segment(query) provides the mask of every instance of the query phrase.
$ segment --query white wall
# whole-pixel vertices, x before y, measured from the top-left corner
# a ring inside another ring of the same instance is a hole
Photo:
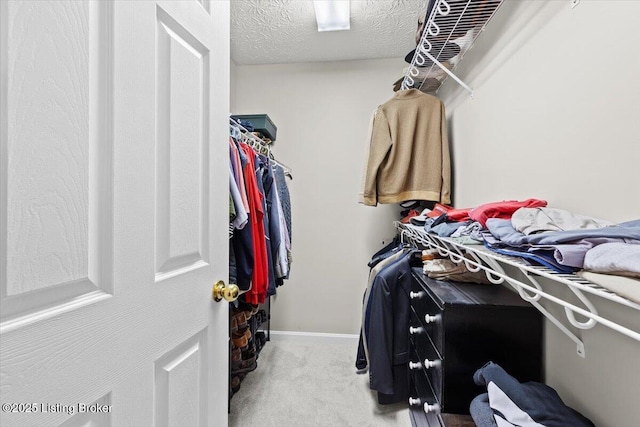
[[[233,114],[267,113],[278,127],[277,138],[274,148],[275,157],[292,169],[294,178],[289,184],[292,200],[293,232],[293,264],[290,279],[280,288],[272,306],[272,329],[277,330],[356,334],[360,327],[362,299],[368,275],[367,263],[373,253],[395,234],[391,221],[398,218],[398,207],[380,204],[377,208],[366,207],[357,203],[370,117],[375,108],[393,95],[391,84],[399,77],[404,63],[398,60],[384,60],[249,66],[236,66],[232,96]]]
[[[455,201],[457,206],[472,206],[488,201],[534,197],[546,199],[550,206],[617,221],[640,218],[640,66],[638,22],[640,2],[624,1],[581,1],[576,8],[570,9],[570,1],[536,1],[507,1],[456,71],[475,91],[473,100],[449,80],[440,92],[449,114],[455,169]],[[600,427],[636,426],[640,417],[640,343],[602,326],[578,333],[586,344],[586,360],[576,356],[575,344],[548,322],[546,337],[547,383],[556,389],[567,403],[587,415]],[[640,312],[593,298],[598,309],[639,331]]]
[[[236,65],[232,59],[230,62],[230,112],[234,112],[236,108],[235,102],[236,98],[234,94],[235,94],[236,90],[236,81],[237,83],[236,77],[237,73],[236,72]]]
[[[445,89],[441,93],[451,117],[456,173],[456,203],[461,206],[506,198],[536,197],[548,200],[549,204],[577,212],[619,221],[637,218],[640,211],[640,199],[638,195],[640,146],[640,57],[638,53],[640,38],[636,29],[640,3],[625,1],[584,1],[571,10],[567,1],[536,1],[506,2],[488,28],[486,40],[483,35],[461,64],[470,70],[485,53],[487,61],[468,73],[461,66],[460,75],[471,75],[469,81],[475,92],[473,100],[464,94],[457,98]],[[531,12],[538,11],[523,29],[512,17]],[[499,27],[504,37],[495,39]],[[446,89],[456,88],[450,80]]]

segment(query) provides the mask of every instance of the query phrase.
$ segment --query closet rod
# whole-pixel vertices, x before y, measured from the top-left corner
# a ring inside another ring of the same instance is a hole
[[[230,117],[229,120],[231,125],[237,127],[246,137],[251,139],[255,142],[264,147],[267,151],[269,158],[275,163],[285,169],[287,173],[292,174],[292,169],[281,162],[274,158],[273,154],[271,152],[271,147],[267,145],[260,139],[256,137],[249,131],[238,122]]]

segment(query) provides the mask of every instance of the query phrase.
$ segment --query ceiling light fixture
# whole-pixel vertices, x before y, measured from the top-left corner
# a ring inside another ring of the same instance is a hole
[[[349,0],[314,0],[315,13],[319,32],[329,31],[350,30],[350,7]]]

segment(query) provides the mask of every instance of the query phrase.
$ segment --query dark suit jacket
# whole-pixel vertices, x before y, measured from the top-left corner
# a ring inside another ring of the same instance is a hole
[[[374,279],[369,299],[369,311],[368,322],[365,323],[369,357],[370,389],[378,391],[378,401],[382,404],[389,404],[408,400],[408,388],[409,336],[408,332],[410,317],[410,303],[409,294],[411,286],[411,269],[410,262],[411,252],[397,261],[383,269]]]

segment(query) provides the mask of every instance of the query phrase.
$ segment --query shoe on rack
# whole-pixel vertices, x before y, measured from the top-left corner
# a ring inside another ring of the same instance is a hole
[[[232,370],[240,368],[242,363],[242,352],[240,348],[233,348],[231,354],[231,368]]]
[[[232,314],[232,322],[234,318],[239,329],[242,329],[246,327],[248,318],[246,317],[246,313],[243,311],[234,309],[233,313]]]
[[[267,339],[266,335],[264,331],[258,331],[257,333],[256,331],[255,337],[256,341],[260,342],[262,346],[266,343]]]
[[[231,374],[234,375],[238,375],[245,374],[249,372],[254,371],[257,367],[257,362],[255,356],[254,357],[248,360],[242,362],[242,364],[240,368],[235,370],[232,370]]]
[[[249,344],[249,340],[251,337],[251,332],[249,328],[243,329],[245,330],[234,332],[232,335],[232,345],[236,348],[243,350],[247,349]]]
[[[252,340],[251,344],[247,347],[247,349],[242,351],[242,357],[241,355],[242,360],[248,360],[255,356],[257,352]]]
[[[241,378],[237,375],[231,377],[230,386],[231,395],[232,395],[238,392],[240,388],[241,382]]]
[[[237,331],[238,329],[238,323],[236,317],[232,315],[230,319],[230,329],[232,333]],[[246,324],[245,325],[246,327]]]
[[[254,339],[256,343],[256,353],[260,353],[266,342],[267,341],[265,332],[263,331],[257,331],[255,335]]]
[[[253,306],[254,305],[244,302],[240,302],[237,309],[235,310],[244,312],[247,323],[251,318],[253,314],[252,312]]]
[[[247,369],[253,367],[255,369],[257,357],[256,355],[253,356],[247,359],[243,359],[241,369]]]

